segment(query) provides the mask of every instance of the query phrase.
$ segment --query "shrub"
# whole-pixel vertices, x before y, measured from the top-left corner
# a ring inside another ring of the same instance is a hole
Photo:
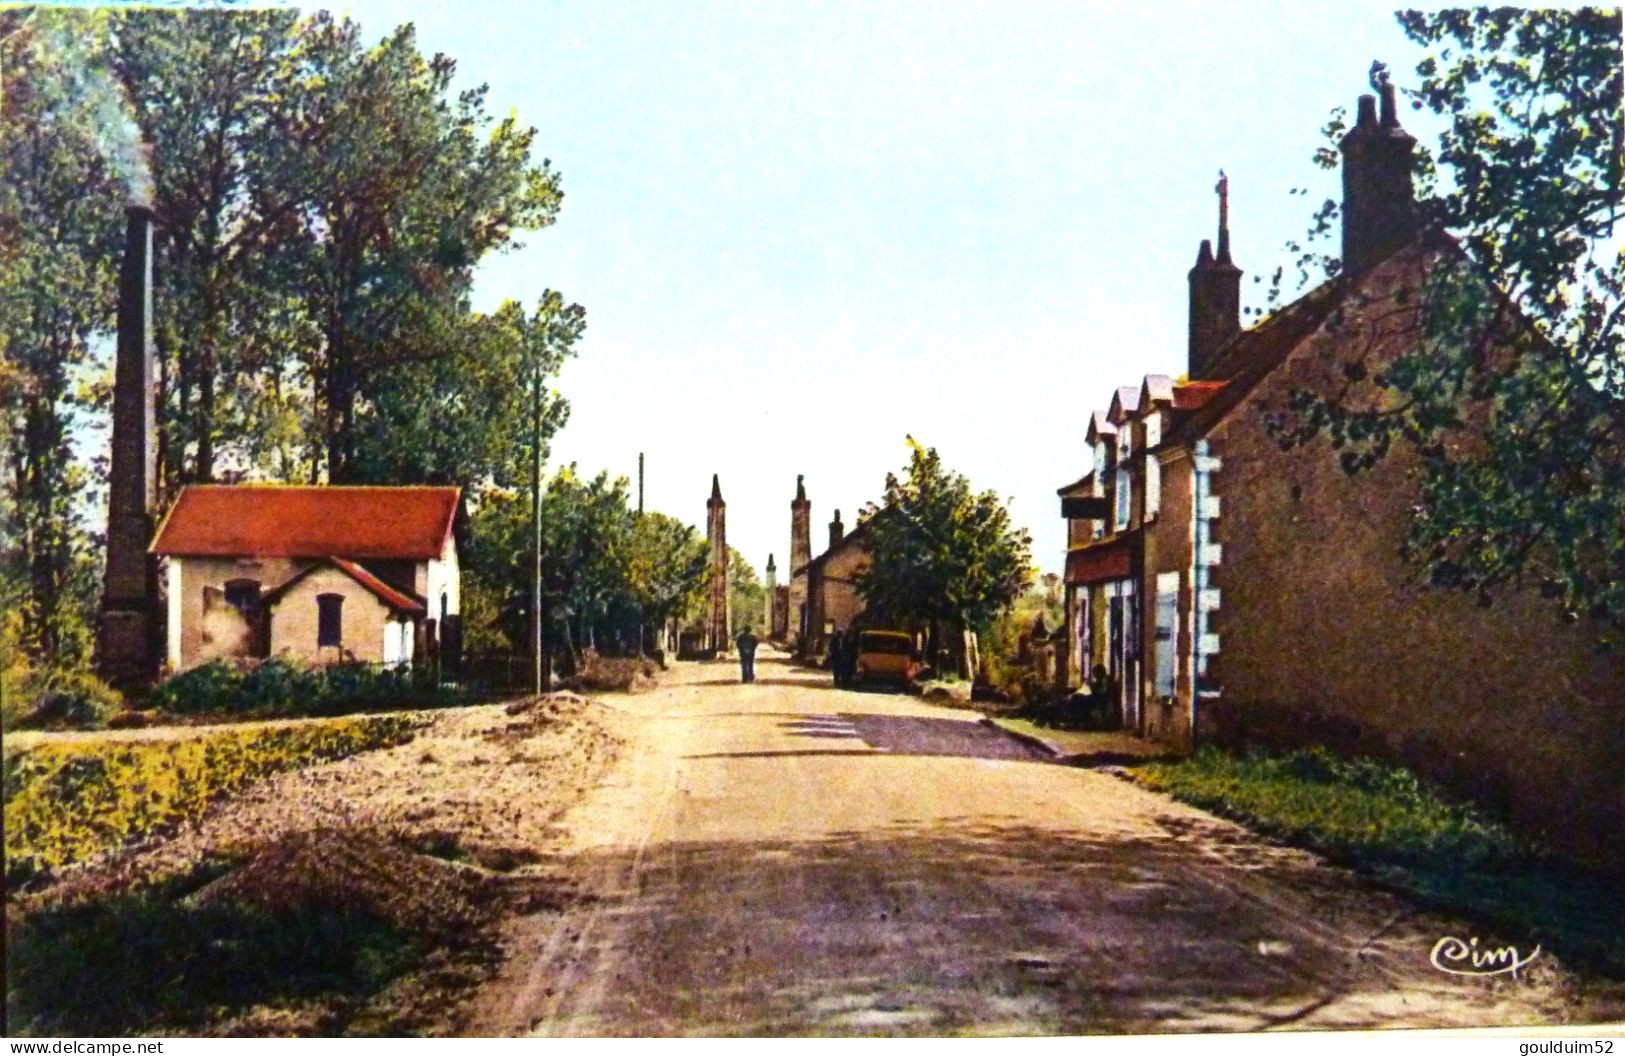
[[[562,683],[566,688],[579,692],[631,692],[651,684],[657,669],[654,661],[645,657],[605,657],[589,649],[583,655],[579,670]]]
[[[280,912],[229,901],[200,902],[184,897],[221,873],[224,863],[208,862],[187,875],[86,903],[45,908],[8,930],[8,1009],[15,1034],[123,1036],[156,1031],[195,1032],[223,1016],[261,1006],[296,1006],[332,992],[355,998],[371,995],[414,965],[420,951],[409,933],[365,909],[327,904],[300,905]]]
[[[149,696],[149,705],[165,713],[191,715],[228,715],[257,718],[342,715],[359,711],[441,706],[463,702],[465,696],[458,688],[437,686],[432,672],[423,669],[377,668],[352,664],[317,669],[281,657],[263,661],[234,664],[218,660],[196,667],[166,680]]]
[[[69,744],[45,744],[5,757],[3,768],[6,883],[26,882],[201,816],[209,804],[277,771],[333,760],[409,739],[413,724],[404,717],[385,716],[281,727],[228,730],[205,736],[159,741],[98,740]]]
[[[87,671],[69,669],[50,672],[31,680],[31,684],[21,688],[23,698],[16,706],[9,708],[5,720],[5,729],[24,729],[101,728],[106,725],[108,718],[122,708],[123,698],[118,692]]]

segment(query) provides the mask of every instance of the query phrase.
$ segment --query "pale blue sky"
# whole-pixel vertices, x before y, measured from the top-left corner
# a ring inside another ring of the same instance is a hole
[[[784,570],[795,474],[806,474],[818,552],[834,507],[851,528],[858,508],[881,495],[885,473],[904,464],[906,432],[939,449],[949,465],[1009,499],[1016,522],[1032,530],[1036,564],[1058,571],[1065,539],[1054,490],[1087,468],[1086,419],[1120,385],[1185,369],[1186,272],[1215,225],[1217,170],[1230,174],[1233,245],[1248,304],[1263,298],[1251,279],[1288,260],[1282,243],[1303,233],[1312,205],[1337,187],[1309,161],[1330,108],[1356,100],[1373,59],[1387,60],[1404,87],[1418,57],[1383,4],[1065,4],[513,3],[364,0],[343,8],[375,39],[403,20],[416,22],[422,47],[455,56],[468,83],[490,83],[489,108],[537,126],[541,151],[562,173],[566,198],[557,226],[528,236],[526,248],[481,266],[479,306],[556,288],[588,308],[588,334],[559,381],[574,414],[554,445],[555,460],[634,476],[638,451],[648,452],[648,504],[702,526],[711,473],[721,473],[731,541],[759,570],[771,551]],[[1407,127],[1426,141],[1430,125],[1406,112]]]

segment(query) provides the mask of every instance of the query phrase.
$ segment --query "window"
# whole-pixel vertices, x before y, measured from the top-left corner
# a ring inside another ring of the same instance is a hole
[[[318,647],[338,647],[342,645],[342,611],[343,599],[341,595],[328,593],[317,596],[318,614]]]
[[[1154,643],[1155,651],[1155,693],[1160,697],[1172,697],[1175,693],[1177,629],[1177,607],[1179,583],[1179,572],[1158,574],[1156,581]]]
[[[1149,520],[1156,516],[1160,508],[1160,462],[1157,455],[1149,453],[1145,456],[1144,509],[1144,519]]]
[[[1115,488],[1115,529],[1122,530],[1128,527],[1131,516],[1132,478],[1130,457],[1132,453],[1132,424],[1124,423],[1118,434],[1116,487]]]
[[[224,599],[226,604],[246,615],[258,604],[262,587],[258,581],[249,579],[233,579],[224,584]]]

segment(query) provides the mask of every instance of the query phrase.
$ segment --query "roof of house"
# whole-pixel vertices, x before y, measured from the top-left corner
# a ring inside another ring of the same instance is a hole
[[[1146,374],[1144,378],[1138,399],[1142,402],[1146,401],[1167,403],[1172,402],[1175,396],[1175,385],[1173,379],[1166,375],[1154,374]]]
[[[1140,386],[1125,386],[1117,389],[1108,412],[1108,419],[1115,423],[1123,420],[1138,409],[1140,390]]]
[[[338,569],[371,593],[391,609],[413,615],[423,615],[427,608],[422,601],[390,586],[356,563],[342,558],[327,556],[320,561],[308,567],[264,595],[261,600],[261,604],[272,607],[295,585],[319,569],[330,566]]]
[[[863,546],[873,524],[877,518],[894,515],[891,508],[885,507],[862,519],[853,530],[845,534],[838,542],[797,569],[795,573],[821,566],[833,556],[855,546]]]
[[[1173,406],[1176,411],[1191,411],[1201,408],[1225,386],[1225,381],[1191,381],[1177,384],[1173,392]]]
[[[1087,441],[1092,444],[1098,442],[1099,438],[1105,436],[1115,436],[1117,428],[1108,418],[1106,412],[1100,411],[1094,411],[1091,416],[1087,437]]]
[[[1092,469],[1078,480],[1072,483],[1057,489],[1057,494],[1065,497],[1077,492],[1092,491],[1092,483],[1096,472]]]
[[[435,559],[443,553],[459,503],[459,487],[298,486],[274,485],[189,485],[184,487],[159,529],[150,552],[170,556],[344,557],[350,559]]]
[[[1257,326],[1237,335],[1215,356],[1211,372],[1226,379],[1221,387],[1202,401],[1201,406],[1181,418],[1165,437],[1165,443],[1189,441],[1206,434],[1273,372],[1340,307],[1366,291],[1392,282],[1395,276],[1459,247],[1446,236],[1433,236],[1414,242],[1359,275],[1328,280]]]

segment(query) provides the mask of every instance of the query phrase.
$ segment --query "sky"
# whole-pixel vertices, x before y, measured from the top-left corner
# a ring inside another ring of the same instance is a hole
[[[713,472],[727,501],[728,541],[759,571],[773,553],[784,581],[796,474],[805,474],[817,554],[836,508],[848,528],[908,459],[905,435],[938,449],[949,467],[1008,500],[1014,523],[1031,531],[1035,566],[1059,572],[1066,546],[1056,490],[1088,470],[1088,415],[1148,373],[1181,374],[1186,360],[1187,275],[1201,239],[1214,237],[1218,170],[1229,174],[1232,243],[1247,305],[1263,304],[1263,284],[1338,181],[1310,161],[1332,107],[1353,107],[1375,58],[1387,62],[1404,88],[1421,56],[1382,4],[826,3],[521,3],[360,0],[333,8],[358,20],[370,39],[413,21],[422,48],[455,57],[463,84],[489,84],[488,110],[537,127],[539,150],[561,173],[565,196],[558,223],[479,267],[475,307],[535,300],[549,287],[587,308],[587,333],[557,382],[573,413],[553,444],[553,462],[635,477],[639,452],[647,455],[646,504],[702,527]],[[1405,125],[1426,143],[1434,126],[1406,111]]]

